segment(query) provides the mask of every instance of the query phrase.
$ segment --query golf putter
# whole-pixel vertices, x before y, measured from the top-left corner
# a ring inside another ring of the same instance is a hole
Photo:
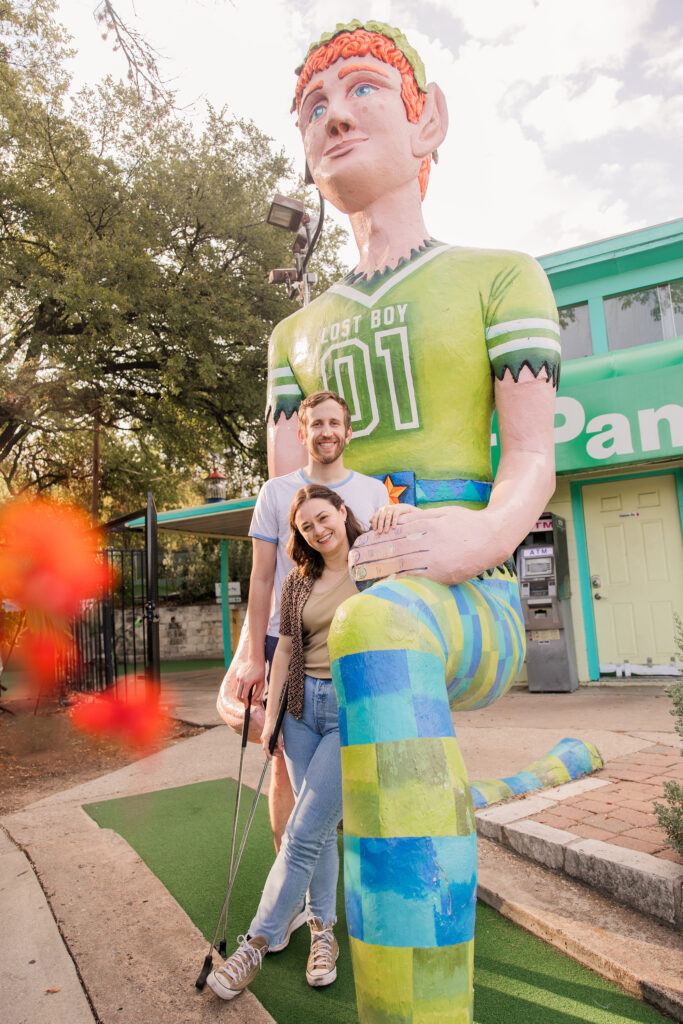
[[[252,686],[248,695],[248,703],[245,710],[242,735],[235,807],[231,842],[228,880],[232,879],[233,871],[235,845],[241,794],[244,756],[248,740],[249,725],[250,719],[251,702],[254,686]],[[226,947],[227,905],[223,914],[223,934],[218,949],[221,956],[225,957]],[[219,918],[219,929],[221,923]],[[216,939],[214,935],[214,946]]]
[[[249,723],[249,705],[245,711],[238,778],[238,785],[231,843],[230,865],[226,896],[218,920],[214,935],[200,973],[195,983],[197,989],[202,990],[213,967],[213,953],[219,933],[223,927],[223,936],[218,949],[221,956],[225,957],[226,949],[225,937],[227,926],[227,919],[230,897],[248,835],[256,810],[270,760],[266,759],[243,832],[236,860],[234,855],[240,798],[244,752],[247,742]],[[284,686],[275,726],[269,742],[269,753],[272,755],[276,745],[286,710],[288,686]],[[248,698],[251,700],[251,690]]]
[[[234,854],[241,793],[244,756],[248,738],[251,703],[251,699],[253,691],[253,686],[249,692],[247,705],[245,710],[242,733],[235,805],[231,842],[228,878],[228,896],[222,910],[210,948],[210,952],[205,959],[202,970],[196,982],[196,987],[202,990],[212,967],[212,959],[211,950],[214,948],[223,919],[227,920],[226,912],[230,888],[230,882],[233,872]],[[218,951],[224,956],[225,932]]]

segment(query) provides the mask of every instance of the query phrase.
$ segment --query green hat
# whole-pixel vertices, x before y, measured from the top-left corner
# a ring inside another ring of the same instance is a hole
[[[360,29],[380,34],[390,39],[398,50],[402,52],[412,69],[418,89],[423,92],[427,92],[426,74],[423,63],[419,55],[401,31],[384,23],[371,20],[363,22],[357,19],[345,24],[338,23],[334,31],[323,33],[319,40],[311,44],[302,63],[294,70],[298,77],[311,53],[328,43],[337,36],[345,32],[353,32]]]

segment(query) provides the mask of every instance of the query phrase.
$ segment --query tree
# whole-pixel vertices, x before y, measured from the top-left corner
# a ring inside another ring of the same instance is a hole
[[[264,472],[263,410],[265,405],[266,341],[274,325],[296,307],[266,281],[268,269],[289,262],[288,237],[263,223],[270,198],[292,171],[285,157],[255,125],[208,107],[203,128],[197,132],[165,99],[140,97],[134,88],[110,80],[68,99],[67,40],[53,20],[53,0],[0,2],[0,19],[4,40],[0,54],[0,136],[4,147],[0,165],[0,465],[7,490],[67,486],[79,493],[87,484],[95,436],[101,445],[103,495],[115,513],[132,502],[124,467],[138,470],[143,493],[155,462],[157,477],[185,477],[216,454],[249,479],[257,480]],[[334,255],[339,233],[330,232],[316,267],[324,284],[340,272]]]

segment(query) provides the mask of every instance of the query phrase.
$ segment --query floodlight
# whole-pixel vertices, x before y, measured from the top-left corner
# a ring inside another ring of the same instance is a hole
[[[317,281],[317,275],[307,272],[308,263],[319,239],[324,221],[324,199],[318,190],[319,208],[318,218],[313,218],[305,212],[303,201],[278,194],[274,196],[266,220],[268,224],[297,233],[292,248],[295,268],[277,268],[271,271],[269,277],[269,282],[286,284],[289,298],[298,296],[305,306],[310,300],[310,286]]]
[[[270,225],[278,227],[294,232],[298,232],[305,212],[303,202],[297,199],[277,194],[272,201],[266,220]]]

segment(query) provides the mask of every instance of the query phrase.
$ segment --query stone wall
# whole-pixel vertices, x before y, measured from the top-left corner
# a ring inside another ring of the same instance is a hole
[[[160,656],[162,660],[178,660],[200,658],[223,658],[222,606],[218,604],[199,604],[183,606],[160,606],[159,613]],[[143,631],[138,610],[134,626],[132,613],[127,612],[125,616],[125,637],[128,656],[132,654],[133,632],[135,628],[135,644],[138,651],[143,651]],[[123,653],[122,626],[121,611],[116,611],[115,616],[116,620],[117,650],[120,657]],[[231,605],[238,613],[239,631],[243,622],[246,609],[245,605]],[[233,628],[233,650],[235,641]]]

